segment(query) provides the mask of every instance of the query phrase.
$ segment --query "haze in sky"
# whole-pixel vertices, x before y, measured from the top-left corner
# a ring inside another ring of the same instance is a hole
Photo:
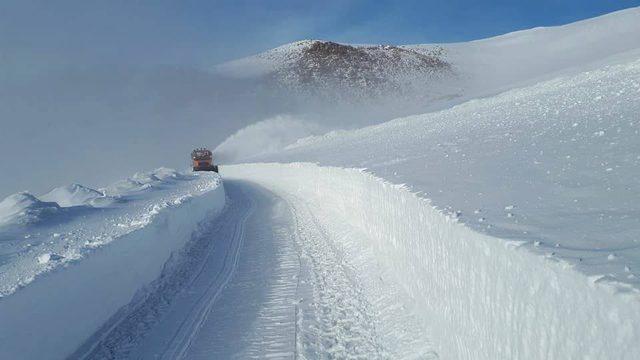
[[[35,65],[76,63],[177,64],[193,64],[205,66],[266,50],[288,42],[311,38],[354,43],[389,43],[400,44],[468,41],[533,27],[563,24],[626,8],[640,5],[640,0],[607,1],[595,0],[556,0],[524,1],[490,0],[481,1],[453,0],[444,2],[435,0],[379,1],[350,0],[300,1],[291,0],[269,1],[250,0],[126,1],[122,0],[95,2],[80,1],[4,0],[0,2],[0,34],[1,64],[28,67]]]

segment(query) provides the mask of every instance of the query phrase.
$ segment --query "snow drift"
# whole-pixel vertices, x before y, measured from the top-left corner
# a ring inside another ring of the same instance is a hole
[[[36,210],[67,211],[64,221],[53,221],[51,216],[41,216],[39,226],[23,226],[22,222],[0,228],[0,343],[0,358],[17,359],[63,358],[69,355],[119,309],[130,302],[135,294],[160,275],[162,268],[173,252],[183,247],[203,219],[213,216],[223,208],[225,201],[224,190],[219,176],[212,174],[186,175],[160,168],[154,172],[141,174],[124,182],[136,186],[118,192],[120,202],[107,207],[73,206],[66,209],[54,202],[42,202],[32,195],[24,193],[13,195],[1,202],[3,211],[12,214],[18,212],[20,219]],[[55,190],[45,197],[60,200],[63,205],[86,201],[98,192],[74,185]]]
[[[394,281],[406,291],[405,306],[423,321],[431,330],[438,353],[442,358],[463,359],[543,359],[599,358],[632,359],[640,352],[640,345],[636,340],[640,333],[640,303],[637,294],[621,293],[574,270],[570,264],[534,254],[512,242],[477,233],[432,207],[429,201],[419,198],[402,186],[394,185],[361,171],[302,164],[252,164],[226,167],[225,174],[253,179],[259,183],[301,197],[316,211],[341,219],[365,233],[371,242],[358,246],[373,250],[376,261],[388,270]]]
[[[65,186],[59,187],[52,190],[48,193],[40,197],[41,200],[58,203],[57,204],[62,207],[83,206],[87,205],[97,207],[109,205],[114,199],[96,190],[77,184],[72,184]]]

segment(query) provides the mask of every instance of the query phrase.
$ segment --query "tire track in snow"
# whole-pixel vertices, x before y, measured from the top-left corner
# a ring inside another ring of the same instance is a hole
[[[193,308],[190,314],[182,323],[164,351],[161,358],[169,360],[178,359],[182,359],[194,340],[197,336],[218,298],[231,279],[238,265],[240,254],[240,250],[245,237],[245,225],[251,214],[255,211],[256,203],[251,197],[247,196],[250,204],[248,211],[244,212],[237,221],[229,249],[226,253],[222,272],[218,273],[214,281],[212,281],[207,291],[200,296],[197,307]],[[198,274],[197,277],[203,276],[204,272],[204,266]]]
[[[283,201],[269,192],[251,183],[242,181],[234,184],[242,184],[243,189],[258,202],[258,207],[246,227],[246,236],[241,253],[241,261],[233,278],[223,293],[185,357],[191,359],[219,358],[224,359],[272,358],[291,359],[295,357],[295,305],[297,280],[300,268],[294,243],[294,233],[289,210]]]
[[[226,208],[219,216],[208,223],[204,223],[196,230],[190,243],[181,251],[170,259],[165,266],[162,274],[142,295],[138,295],[131,303],[120,311],[69,358],[74,359],[124,359],[143,356],[140,351],[136,352],[147,336],[156,334],[151,333],[159,322],[175,307],[175,303],[188,296],[191,288],[197,285],[198,280],[201,280],[208,264],[212,262],[210,258],[223,256],[226,262],[238,236],[239,219],[249,216],[251,209],[247,204],[249,200],[238,198],[228,199]],[[158,342],[166,345],[168,335],[161,334],[162,340]],[[183,314],[178,314],[180,318],[187,317]]]
[[[371,306],[363,293],[356,275],[352,270],[344,254],[330,237],[305,203],[299,199],[291,197],[286,200],[295,220],[297,244],[304,267],[308,273],[304,281],[309,282],[311,295],[302,308],[297,325],[303,328],[296,332],[297,351],[300,352],[300,358],[345,359],[372,359],[389,358],[389,355],[381,344],[376,329],[376,323]]]

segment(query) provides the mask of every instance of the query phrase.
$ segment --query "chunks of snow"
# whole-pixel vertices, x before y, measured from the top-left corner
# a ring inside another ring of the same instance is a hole
[[[50,254],[46,253],[48,254],[43,254],[39,256],[38,257],[37,259],[38,263],[43,264],[45,264],[49,262],[50,258]]]
[[[60,260],[64,258],[65,257],[57,254],[47,253],[38,255],[37,259],[38,263],[43,265],[47,264],[51,261],[55,261]]]

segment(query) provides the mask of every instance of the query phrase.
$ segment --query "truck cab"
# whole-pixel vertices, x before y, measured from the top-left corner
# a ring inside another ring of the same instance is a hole
[[[192,151],[191,156],[193,164],[193,171],[211,171],[218,172],[218,166],[213,164],[213,156],[211,151],[205,148],[197,148]]]

